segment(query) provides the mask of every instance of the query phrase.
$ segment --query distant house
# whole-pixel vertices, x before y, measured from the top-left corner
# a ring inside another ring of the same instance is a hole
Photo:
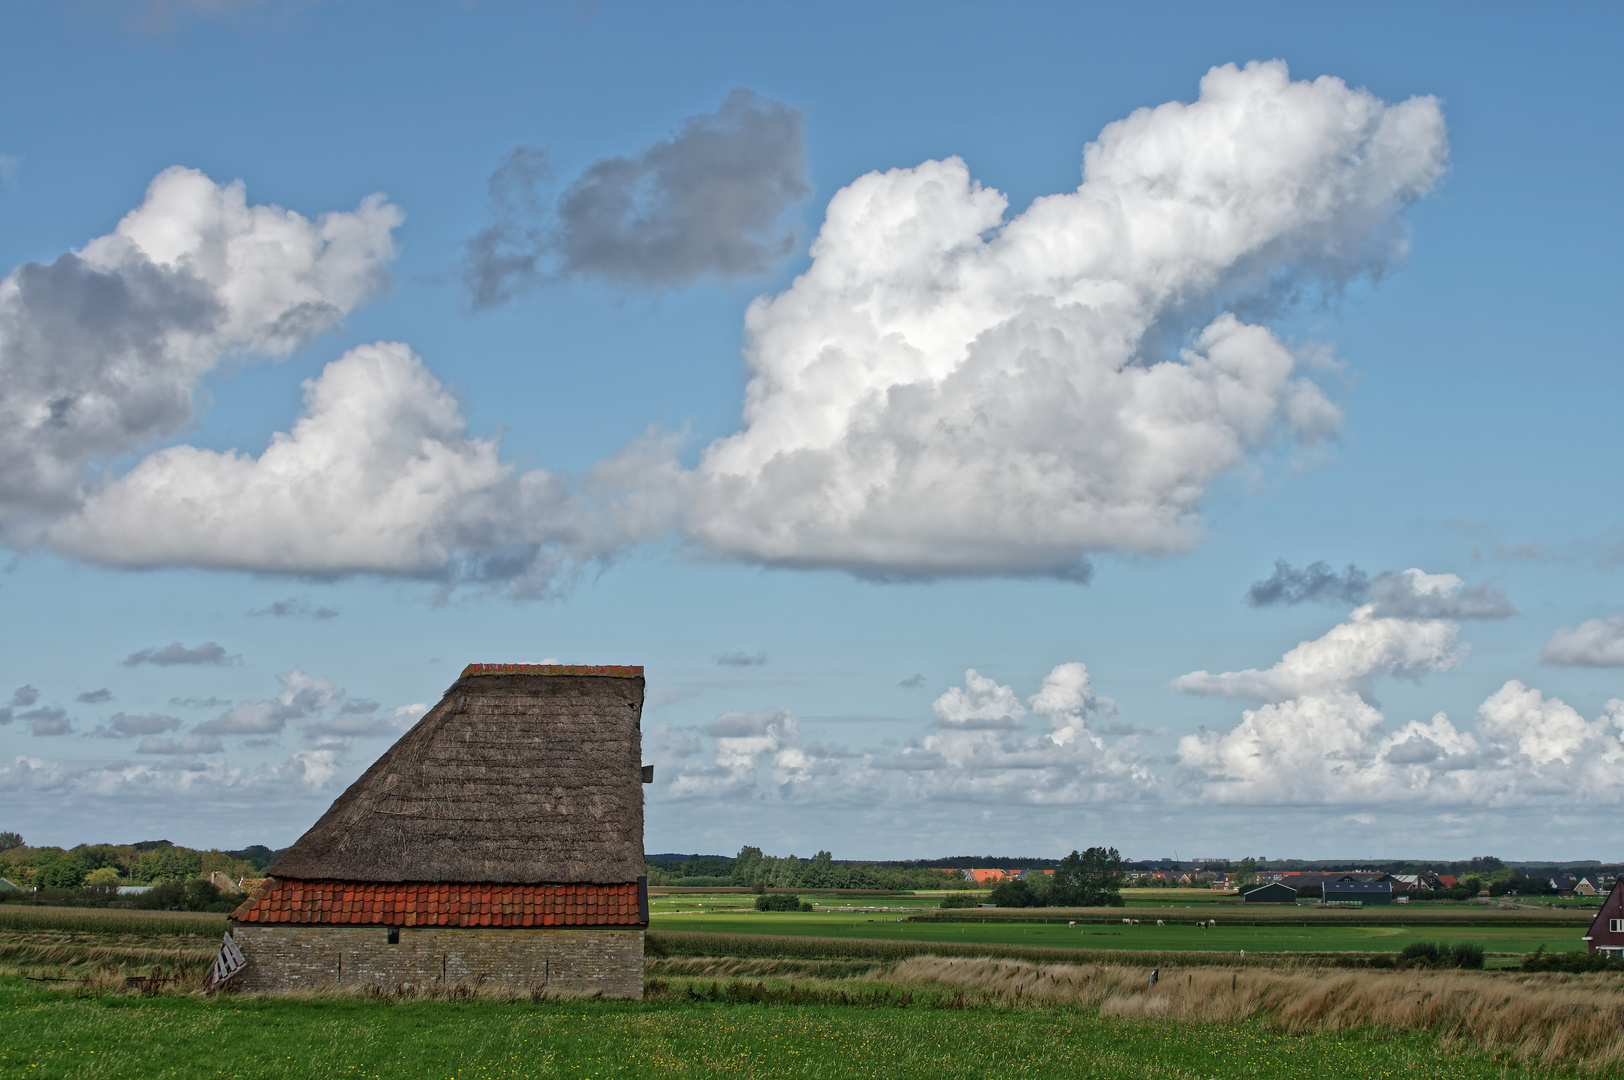
[[[1297,900],[1297,891],[1289,885],[1276,882],[1259,886],[1242,893],[1242,900],[1247,903],[1266,903],[1295,904]]]
[[[1435,876],[1442,889],[1453,889],[1457,887],[1458,883],[1457,877],[1453,875],[1441,874]]]
[[[224,895],[235,895],[242,891],[239,882],[233,881],[229,875],[217,869],[210,874],[208,880],[210,884],[214,886]]]
[[[965,869],[963,873],[965,880],[978,884],[995,884],[1010,876],[1000,869]]]
[[[1602,906],[1588,933],[1583,938],[1588,944],[1590,953],[1599,952],[1610,955],[1624,953],[1624,879],[1614,884]]]
[[[1341,880],[1337,881],[1326,881],[1323,886],[1323,899],[1325,903],[1355,901],[1370,905],[1384,905],[1393,903],[1393,890],[1391,881],[1364,881]]]
[[[1560,874],[1548,880],[1551,888],[1560,895],[1572,895],[1578,879],[1572,875]]]
[[[1584,896],[1597,896],[1602,895],[1602,891],[1595,880],[1590,877],[1582,877],[1575,883],[1573,891],[1575,895]]]

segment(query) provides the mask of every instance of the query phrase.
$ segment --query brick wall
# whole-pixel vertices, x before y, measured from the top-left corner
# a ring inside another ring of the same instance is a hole
[[[642,998],[644,933],[637,929],[400,927],[398,944],[388,944],[386,926],[276,925],[233,924],[231,931],[247,961],[247,968],[232,980],[232,986],[247,990],[283,990],[343,986],[391,988],[486,983],[521,990],[546,989],[556,993],[593,994],[624,998]]]

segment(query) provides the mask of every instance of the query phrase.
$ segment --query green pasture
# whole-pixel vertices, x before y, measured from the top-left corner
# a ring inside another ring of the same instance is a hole
[[[818,911],[810,913],[760,913],[752,911],[661,912],[656,908],[651,919],[651,930],[735,934],[789,935],[870,940],[1012,945],[1035,947],[1145,951],[1262,952],[1397,952],[1412,941],[1478,942],[1490,953],[1528,953],[1543,945],[1548,952],[1583,950],[1582,928],[1569,926],[1547,927],[1507,921],[1464,926],[1430,924],[1365,926],[1347,925],[1226,925],[1221,917],[1215,929],[1200,929],[1188,922],[1158,926],[1142,913],[1140,926],[1083,922],[1073,929],[1062,923],[1031,923],[992,921],[910,922],[903,911],[879,912]]]
[[[331,1080],[335,1078],[611,1078],[910,1078],[1051,1077],[1168,1080],[1223,1078],[1349,1080],[1385,1077],[1450,1080],[1556,1074],[1510,1067],[1454,1047],[1444,1055],[1431,1035],[1359,1031],[1298,1036],[1278,1034],[1254,1023],[1194,1024],[1125,1020],[1074,1010],[946,1009],[893,1001],[878,1005],[739,1005],[687,1000],[550,1002],[440,1001],[372,999],[274,1000],[229,997],[80,998],[0,978],[0,1076],[100,1080],[117,1077],[250,1078],[254,1080]]]

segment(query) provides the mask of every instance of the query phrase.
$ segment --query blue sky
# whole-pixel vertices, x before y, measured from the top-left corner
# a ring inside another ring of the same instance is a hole
[[[649,849],[903,857],[989,852],[1051,855],[1102,842],[1135,856],[1617,857],[1605,812],[1624,800],[1624,531],[1617,452],[1619,260],[1616,8],[1254,5],[1139,9],[1036,4],[996,13],[975,5],[0,3],[0,246],[0,537],[11,550],[0,584],[0,824],[38,842],[288,843],[473,660],[644,664]]]

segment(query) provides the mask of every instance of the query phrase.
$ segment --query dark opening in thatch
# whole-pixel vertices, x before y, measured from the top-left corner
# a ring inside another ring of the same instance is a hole
[[[630,883],[644,873],[640,725],[644,686],[641,668],[583,668],[471,665],[444,698],[354,783],[269,871],[278,879],[367,882],[534,883]]]

